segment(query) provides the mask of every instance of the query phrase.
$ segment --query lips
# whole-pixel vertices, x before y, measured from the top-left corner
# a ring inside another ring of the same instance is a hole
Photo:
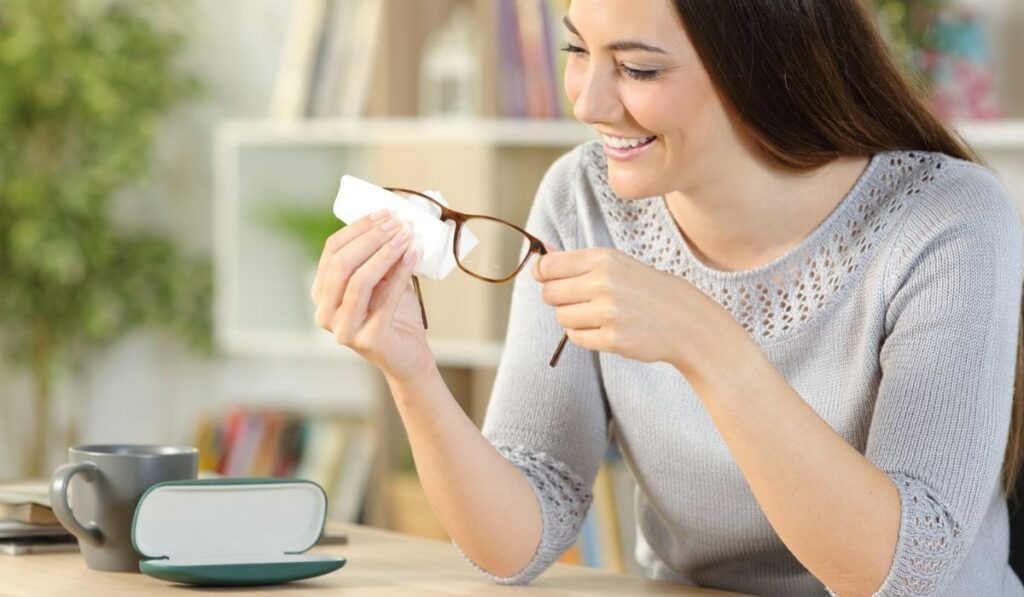
[[[634,147],[622,148],[617,148],[604,141],[603,145],[604,151],[607,157],[620,161],[633,159],[646,152],[653,144],[657,137],[651,137],[644,143]]]

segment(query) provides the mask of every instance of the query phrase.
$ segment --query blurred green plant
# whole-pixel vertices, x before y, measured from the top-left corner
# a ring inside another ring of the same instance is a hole
[[[265,204],[264,208],[256,213],[261,224],[295,241],[304,255],[314,263],[318,262],[326,240],[331,234],[344,227],[344,223],[335,217],[329,209],[316,209],[297,206],[280,198],[275,198]]]
[[[950,0],[871,0],[871,5],[881,30],[894,54],[917,83],[927,89],[931,84],[930,75],[921,58],[921,50],[929,47],[931,41],[929,31],[937,16],[942,10],[950,5]]]
[[[111,209],[115,194],[147,171],[161,118],[175,104],[196,94],[199,84],[174,63],[185,39],[171,19],[156,19],[178,3],[135,1],[0,0],[0,173],[0,341],[5,355],[14,363],[29,368],[33,382],[36,445],[29,449],[22,474],[42,475],[53,382],[94,350],[104,347],[132,328],[151,325],[171,330],[199,350],[211,352],[211,274],[208,260],[182,256],[171,241],[153,235],[128,233],[115,223]]]

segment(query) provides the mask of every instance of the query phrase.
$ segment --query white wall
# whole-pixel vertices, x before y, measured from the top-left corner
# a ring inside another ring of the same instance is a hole
[[[300,360],[223,357],[210,361],[198,359],[162,335],[137,333],[130,335],[106,353],[97,355],[86,373],[67,377],[57,394],[56,419],[76,418],[82,442],[190,442],[192,419],[199,411],[240,400],[266,404],[346,410],[367,408],[376,376],[365,367],[354,366],[341,359]],[[161,230],[179,239],[189,252],[209,255],[211,244],[212,135],[214,123],[227,118],[257,118],[265,115],[292,2],[283,0],[198,0],[191,4],[193,26],[184,66],[199,76],[206,88],[202,99],[176,111],[163,129],[158,148],[159,164],[151,176],[122,197],[118,217],[132,226]],[[0,366],[0,479],[16,475],[21,456],[18,449],[32,439],[30,389],[24,374]],[[64,459],[63,423],[58,422],[49,459],[51,468]]]

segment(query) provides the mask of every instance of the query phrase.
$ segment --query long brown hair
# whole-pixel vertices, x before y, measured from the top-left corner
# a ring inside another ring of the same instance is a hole
[[[941,152],[955,158],[978,162],[975,152],[933,114],[918,86],[897,66],[861,0],[676,0],[675,5],[689,36],[719,93],[754,143],[770,158],[789,169],[802,170],[817,168],[841,156],[867,156],[884,151],[906,149]],[[1024,447],[1024,328],[1019,327],[1012,417],[1002,471],[1002,489],[1008,496],[1012,493],[1021,466]]]

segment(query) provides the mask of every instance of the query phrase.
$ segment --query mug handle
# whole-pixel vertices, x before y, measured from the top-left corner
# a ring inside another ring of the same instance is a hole
[[[95,523],[91,522],[86,525],[81,524],[75,517],[68,503],[67,488],[72,477],[77,474],[82,474],[84,479],[89,482],[96,481],[98,469],[93,462],[84,462],[65,464],[57,468],[52,476],[49,491],[52,509],[58,520],[65,528],[79,539],[95,547],[102,545],[104,536]]]

